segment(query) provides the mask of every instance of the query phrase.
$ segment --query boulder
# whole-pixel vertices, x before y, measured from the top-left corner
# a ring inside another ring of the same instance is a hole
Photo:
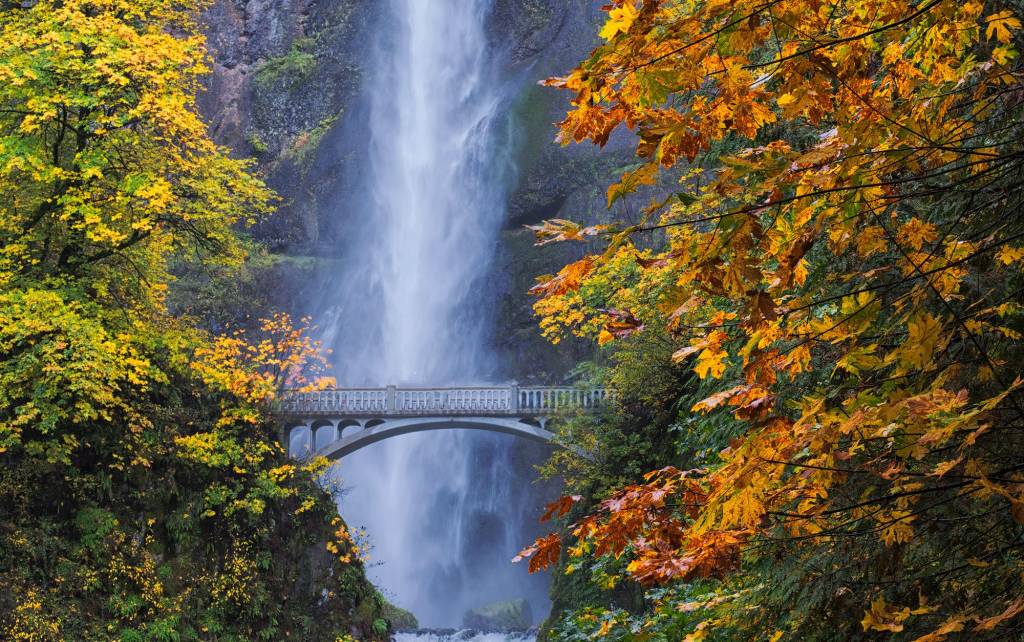
[[[525,598],[507,601],[497,602],[475,609],[466,612],[463,618],[463,626],[472,629],[488,631],[503,631],[528,629],[533,623],[533,616],[529,602]]]
[[[386,601],[382,607],[382,616],[390,625],[390,629],[394,631],[405,631],[417,629],[419,625],[417,619],[414,614]]]

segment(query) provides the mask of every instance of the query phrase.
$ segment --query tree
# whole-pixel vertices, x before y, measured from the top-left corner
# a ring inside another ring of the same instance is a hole
[[[602,146],[620,124],[635,130],[640,164],[607,190],[610,204],[671,175],[679,191],[644,207],[641,225],[588,228],[558,219],[536,227],[540,242],[604,239],[608,248],[541,280],[535,290],[547,333],[572,331],[608,344],[659,325],[677,340],[673,361],[691,368],[703,384],[691,415],[731,414],[737,425],[734,440],[691,470],[666,468],[619,492],[573,526],[574,552],[627,557],[629,575],[652,586],[713,577],[737,592],[708,606],[706,618],[686,624],[692,640],[717,628],[810,639],[872,631],[902,632],[900,639],[1005,638],[1024,610],[1020,584],[1024,489],[1021,303],[1024,220],[1019,215],[1022,165],[1018,6],[1012,2],[757,0],[619,0],[611,4],[601,46],[569,75],[546,83],[574,92],[573,107],[561,125],[562,143],[588,139]],[[557,559],[560,538],[547,538],[532,550],[543,562]],[[769,590],[757,578],[789,576]],[[637,251],[638,236],[657,251]],[[753,604],[777,606],[744,613]]]
[[[159,307],[167,282],[167,260],[171,255],[237,263],[243,257],[232,224],[253,220],[269,212],[270,192],[247,171],[248,163],[231,159],[211,142],[194,106],[200,76],[206,72],[204,42],[194,23],[195,3],[154,0],[107,2],[79,0],[68,2],[37,2],[26,8],[9,8],[2,12],[0,52],[0,191],[2,200],[0,283],[11,288],[42,280],[76,282],[96,298],[119,305]]]
[[[357,545],[338,516],[334,499],[316,484],[325,462],[291,462],[279,444],[271,410],[280,384],[321,385],[323,358],[307,327],[279,314],[261,323],[255,332],[212,337],[165,309],[171,265],[238,266],[245,257],[241,228],[271,211],[274,198],[245,161],[233,160],[210,140],[194,105],[207,55],[195,21],[198,4],[173,0],[44,0],[0,5],[0,585],[0,638],[18,640],[168,640],[347,639],[357,629],[368,639],[383,639],[382,599],[365,579]]]

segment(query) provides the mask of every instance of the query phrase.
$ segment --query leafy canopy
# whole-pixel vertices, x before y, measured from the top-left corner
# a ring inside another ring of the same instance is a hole
[[[602,45],[568,75],[545,83],[573,93],[572,109],[561,124],[560,141],[605,143],[619,125],[635,131],[640,164],[607,190],[609,205],[648,185],[672,185],[671,193],[642,207],[639,224],[587,227],[559,219],[536,226],[539,242],[604,240],[606,250],[571,264],[535,286],[543,331],[555,339],[569,331],[609,345],[656,327],[675,339],[673,363],[693,370],[704,394],[683,415],[687,419],[730,413],[741,428],[716,456],[659,470],[608,498],[593,515],[574,522],[571,555],[625,557],[629,577],[651,586],[716,577],[748,598],[752,616],[715,600],[704,618],[686,623],[686,639],[748,627],[767,638],[789,632],[797,639],[844,612],[850,636],[865,631],[914,632],[909,639],[940,641],[955,633],[997,637],[1021,621],[1019,540],[1024,522],[1024,397],[1021,390],[1024,220],[1020,217],[1022,169],[1018,4],[1012,2],[851,0],[616,0],[609,5]],[[803,571],[794,593],[807,602],[769,614],[765,589],[750,596],[770,554]],[[562,538],[550,535],[528,549],[536,569],[557,561]],[[607,622],[590,633],[638,640]]]
[[[244,260],[246,244],[239,230],[270,212],[274,198],[245,161],[235,160],[211,141],[194,105],[207,55],[195,21],[199,5],[175,0],[44,0],[0,4],[0,585],[0,638],[16,640],[181,640],[344,639],[359,629],[365,639],[383,639],[388,625],[377,618],[384,602],[365,579],[357,545],[338,515],[333,498],[315,483],[326,462],[293,462],[282,451],[271,411],[281,385],[323,385],[323,358],[306,325],[276,314],[248,331],[213,337],[196,329],[191,320],[170,315],[165,301],[175,273],[207,267],[218,276]]]

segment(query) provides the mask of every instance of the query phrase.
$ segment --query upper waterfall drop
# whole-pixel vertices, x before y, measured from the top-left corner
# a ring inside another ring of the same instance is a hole
[[[359,364],[372,365],[377,380],[411,384],[433,382],[467,382],[475,380],[493,370],[493,358],[484,345],[489,318],[473,287],[487,273],[504,213],[508,161],[496,144],[496,119],[500,114],[500,85],[489,71],[492,63],[483,26],[490,3],[486,0],[459,0],[455,2],[424,2],[420,0],[389,0],[390,18],[387,29],[382,30],[375,55],[375,75],[370,81],[368,206],[372,217],[372,248],[366,258],[380,295],[377,329],[386,340],[363,343],[370,353]]]

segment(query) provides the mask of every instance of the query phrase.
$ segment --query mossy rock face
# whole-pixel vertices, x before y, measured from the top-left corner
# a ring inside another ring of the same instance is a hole
[[[463,618],[463,626],[471,629],[493,631],[526,630],[531,626],[533,621],[533,614],[529,603],[525,598],[507,601],[497,602],[475,609],[466,612]]]
[[[419,624],[417,619],[414,614],[388,602],[384,602],[381,611],[381,617],[389,623],[391,631],[398,631],[411,630],[419,628]]]

